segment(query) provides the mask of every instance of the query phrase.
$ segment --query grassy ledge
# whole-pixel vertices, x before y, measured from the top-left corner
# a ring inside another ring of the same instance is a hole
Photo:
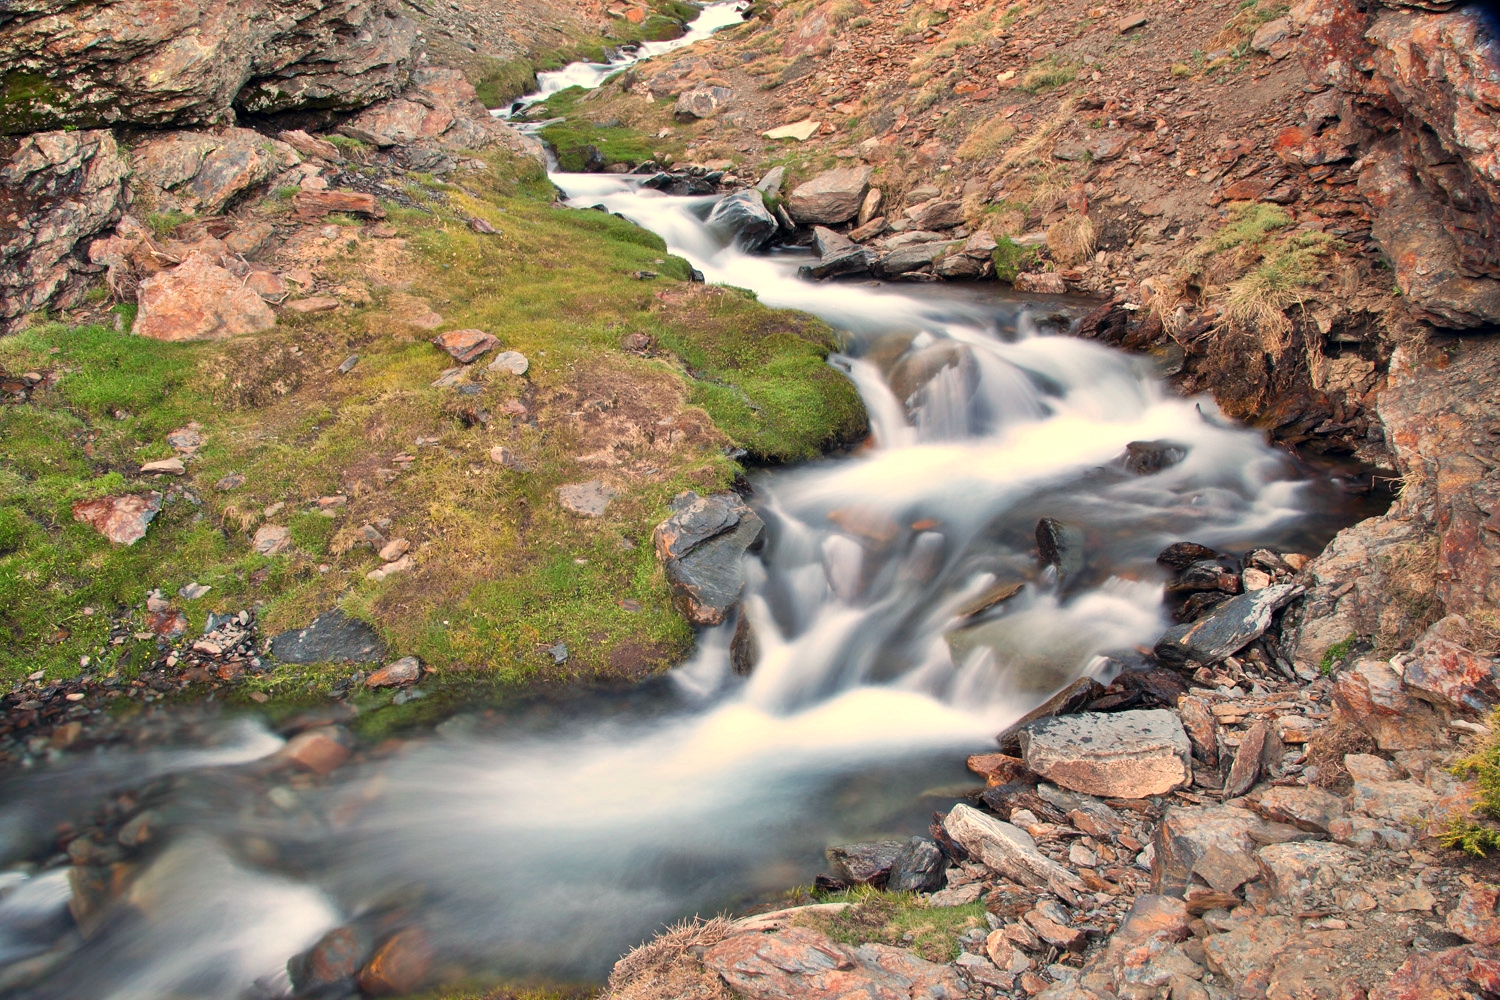
[[[284,246],[345,300],[337,311],[304,316],[285,313],[269,332],[219,342],[168,344],[130,335],[130,307],[117,307],[118,323],[40,325],[0,341],[0,370],[47,376],[26,402],[0,404],[0,675],[8,682],[40,668],[56,678],[87,671],[127,677],[163,653],[154,639],[144,639],[147,593],[159,588],[201,633],[207,613],[255,608],[262,637],[302,625],[334,606],[373,625],[396,655],[417,654],[437,675],[423,687],[514,686],[579,679],[640,677],[674,663],[690,648],[692,630],[673,610],[649,538],[675,493],[725,489],[741,471],[736,449],[766,462],[802,459],[859,436],[866,420],[853,386],[825,363],[834,335],[812,317],[768,309],[739,292],[690,284],[686,262],[670,257],[655,235],[605,213],[556,208],[553,189],[537,165],[494,153],[449,184],[408,177],[409,207],[387,204],[394,239],[347,219],[330,235],[291,224],[289,203],[271,195],[248,214],[286,227]],[[525,377],[486,371],[484,359],[464,371],[472,396],[431,384],[452,363],[409,318],[434,311],[445,329],[483,328],[532,363]],[[162,510],[142,541],[116,546],[70,516],[75,501],[152,490],[165,494]],[[283,667],[246,683],[275,698],[314,699],[352,671],[350,667]],[[378,581],[365,578],[380,560],[359,538],[360,526],[378,522],[412,545],[416,569]],[[208,439],[181,477],[139,475],[141,463],[172,456],[166,435],[194,420]],[[595,478],[619,491],[602,518],[580,518],[558,505],[557,488]],[[289,527],[293,549],[270,557],[252,552],[250,538],[266,522]],[[176,596],[188,582],[212,588],[196,600]],[[501,232],[482,236],[468,226],[477,217]],[[516,460],[509,468],[490,458],[500,446]],[[346,376],[336,369],[354,353],[359,361]],[[348,497],[325,511],[318,498]],[[434,709],[412,701],[413,718]]]

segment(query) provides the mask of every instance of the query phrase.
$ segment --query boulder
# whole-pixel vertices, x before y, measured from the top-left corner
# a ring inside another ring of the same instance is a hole
[[[351,754],[349,734],[338,726],[324,726],[305,731],[293,737],[282,747],[277,756],[281,760],[321,776],[325,776],[343,764]]]
[[[947,866],[947,859],[935,842],[927,838],[912,837],[893,861],[886,885],[887,891],[898,892],[903,891],[930,893],[942,889],[945,883],[944,873]]]
[[[1166,710],[1139,710],[1110,714],[1093,713],[1044,719],[1028,724],[1019,735],[1026,767],[1064,788],[1102,797],[1139,798],[1162,794],[1192,783],[1191,744],[1176,715]]]
[[[429,976],[435,955],[433,946],[427,933],[420,928],[410,927],[396,932],[379,944],[369,960],[357,975],[357,984],[361,992],[368,996],[400,996],[415,992]]]
[[[23,317],[51,305],[71,306],[84,289],[84,276],[92,270],[78,248],[116,223],[123,211],[128,169],[110,132],[98,131],[37,133],[20,139],[0,138],[0,333],[5,333]]]
[[[1243,594],[1226,601],[1205,618],[1171,628],[1156,642],[1155,651],[1158,658],[1169,664],[1182,664],[1190,660],[1202,664],[1213,664],[1238,651],[1263,634],[1270,625],[1273,613],[1304,591],[1300,586],[1287,584],[1269,587],[1253,593]]]
[[[1462,1000],[1466,998],[1500,993],[1500,950],[1476,944],[1438,950],[1412,953],[1384,984],[1377,986],[1369,992],[1369,1000]]]
[[[1235,805],[1194,807],[1173,806],[1166,811],[1153,837],[1152,892],[1182,897],[1197,863],[1212,847],[1229,855],[1251,856],[1258,846],[1251,834],[1265,825],[1254,813]]]
[[[156,211],[175,210],[192,215],[218,213],[236,199],[299,162],[295,150],[285,143],[274,141],[248,129],[226,128],[208,132],[173,132],[157,136],[137,145],[129,155],[138,189]]]
[[[141,283],[138,296],[139,310],[132,332],[140,336],[166,341],[217,340],[264,330],[276,325],[275,313],[256,292],[203,254],[193,254],[175,268],[154,275]]]
[[[378,635],[364,622],[348,617],[339,609],[319,614],[308,627],[278,634],[271,639],[270,652],[275,659],[288,663],[310,664],[317,663],[368,663],[381,661],[385,655],[385,647]]]
[[[1399,676],[1388,661],[1364,658],[1339,673],[1335,681],[1333,700],[1336,712],[1345,719],[1365,728],[1381,750],[1391,751],[1425,749],[1436,745],[1441,735],[1441,723],[1428,706],[1410,697],[1403,687]]]
[[[871,252],[851,242],[846,246],[832,250],[813,264],[798,267],[798,276],[805,279],[822,279],[841,275],[865,273],[870,270],[874,258]]]
[[[1290,18],[1280,17],[1267,22],[1257,29],[1251,39],[1251,49],[1257,52],[1269,54],[1285,54],[1288,50],[1283,46],[1291,31]]]
[[[1039,519],[1035,529],[1035,536],[1038,547],[1039,564],[1044,568],[1053,568],[1056,572],[1059,589],[1063,587],[1083,569],[1085,562],[1085,539],[1082,530],[1049,517]]]
[[[418,26],[391,0],[203,0],[165,5],[31,3],[11,10],[0,24],[0,65],[31,78],[24,114],[0,118],[9,129],[84,128],[120,124],[154,127],[203,125],[232,120],[234,107],[257,115],[302,109],[350,110],[394,94],[406,83],[417,52]]]
[[[884,886],[891,873],[893,864],[906,848],[906,844],[900,841],[878,841],[830,847],[825,854],[836,877],[848,884]]]
[[[1469,887],[1448,914],[1445,921],[1448,930],[1468,941],[1483,946],[1493,946],[1500,942],[1500,915],[1496,909],[1500,902],[1500,890],[1493,885],[1480,884]]]
[[[964,223],[963,210],[961,202],[936,199],[908,207],[904,213],[915,225],[925,230],[937,230],[954,228]]]
[[[657,526],[653,534],[654,547],[674,594],[674,601],[686,617],[696,624],[719,625],[738,602],[744,583],[742,559],[745,553],[761,544],[765,528],[760,518],[734,494],[720,494],[701,498],[689,493],[674,505],[675,513]]]
[[[1073,714],[1104,695],[1105,688],[1090,676],[1075,680],[997,735],[996,740],[1004,754],[1013,755],[1022,753],[1022,734],[1031,723],[1041,719]],[[971,758],[971,770],[975,758]]]
[[[674,115],[684,119],[701,119],[713,117],[724,107],[734,100],[734,92],[728,88],[717,86],[710,86],[685,91],[680,94],[674,108]]]
[[[1263,817],[1274,822],[1288,824],[1309,831],[1326,833],[1331,823],[1344,814],[1343,799],[1315,786],[1299,787],[1272,787],[1261,793],[1255,807]]]
[[[1072,888],[1080,887],[1080,883],[1070,871],[1039,852],[1030,836],[1020,828],[964,804],[957,804],[942,821],[942,830],[973,859],[979,861],[996,873],[1033,888],[1044,889],[1055,883]]]
[[[456,162],[451,155],[466,149],[483,149],[499,143],[513,152],[545,163],[546,152],[538,140],[491,116],[477,99],[474,87],[455,69],[424,66],[411,73],[412,87],[401,96],[374,104],[340,126],[341,133],[382,148],[394,148],[400,160],[410,169],[437,171],[452,169]]]
[[[347,992],[353,989],[355,975],[369,952],[369,940],[356,927],[342,926],[329,931],[309,949],[290,960],[287,966],[288,974],[298,996],[314,996],[328,993]]]
[[[1360,855],[1355,851],[1340,844],[1324,841],[1310,841],[1268,845],[1259,851],[1257,857],[1263,873],[1271,889],[1278,895],[1288,899],[1295,897],[1327,867],[1336,872],[1347,871],[1360,861]]]
[[[145,536],[148,525],[160,511],[163,494],[156,492],[102,498],[74,503],[71,511],[75,520],[89,525],[113,543],[130,546]]]
[[[753,252],[766,244],[779,231],[779,224],[774,216],[766,207],[761,193],[757,190],[742,190],[725,197],[716,204],[707,221],[710,226],[732,235],[735,245],[748,252]]]
[[[857,166],[833,168],[798,186],[790,194],[785,204],[791,216],[797,223],[831,225],[844,223],[857,216],[874,169],[867,165]]]
[[[878,257],[872,268],[877,274],[889,277],[893,277],[914,272],[929,267],[946,254],[949,248],[948,244],[941,242],[925,242],[904,246],[885,252]]]
[[[737,995],[753,1000],[837,1000],[857,997],[861,1000],[961,1000],[968,995],[966,985],[952,966],[930,963],[902,949],[876,944],[849,946],[836,943],[818,931],[805,927],[795,927],[769,934],[738,934],[707,948],[701,959],[703,966],[720,977]]]
[[[1500,663],[1495,658],[1475,653],[1449,636],[1462,636],[1468,629],[1468,622],[1460,615],[1450,615],[1431,626],[1412,648],[1402,665],[1401,672],[1405,688],[1417,697],[1443,708],[1486,712],[1500,701]]]
[[[1166,441],[1138,441],[1127,443],[1123,462],[1125,469],[1133,474],[1143,476],[1157,473],[1178,464],[1186,457],[1187,451],[1185,447]]]
[[[770,169],[755,186],[756,190],[773,198],[779,197],[785,177],[786,171],[784,166],[777,166]]]

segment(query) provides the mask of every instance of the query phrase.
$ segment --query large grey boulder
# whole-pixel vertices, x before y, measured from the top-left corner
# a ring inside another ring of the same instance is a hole
[[[692,623],[706,625],[720,625],[738,602],[744,583],[742,560],[745,552],[759,546],[764,536],[764,525],[760,518],[734,494],[721,494],[705,497],[687,494],[674,505],[675,513],[656,527],[653,537],[656,553],[674,593],[674,602]]]
[[[840,167],[825,172],[793,189],[787,199],[786,205],[792,219],[801,224],[818,225],[837,225],[848,221],[857,215],[869,184],[873,169],[866,165],[855,167]]]
[[[1292,584],[1281,584],[1237,596],[1221,604],[1212,614],[1195,622],[1182,624],[1168,630],[1155,644],[1155,653],[1159,659],[1169,664],[1181,664],[1190,660],[1202,664],[1213,664],[1238,651],[1263,634],[1270,625],[1274,612],[1305,591],[1303,587]]]
[[[674,111],[675,116],[685,119],[702,119],[714,116],[726,105],[733,101],[734,95],[730,89],[718,86],[711,86],[685,91],[679,95]]]
[[[761,193],[757,190],[740,190],[726,197],[716,204],[707,221],[711,227],[732,235],[735,244],[743,250],[752,251],[759,249],[777,233],[779,225],[775,217],[766,207]]]
[[[1042,719],[1027,725],[1019,734],[1025,766],[1062,787],[1096,796],[1135,799],[1163,794],[1191,783],[1191,742],[1174,713],[1165,710],[1138,710],[1112,714],[1092,713]]]
[[[50,305],[70,306],[84,287],[84,274],[94,270],[74,249],[115,224],[122,214],[128,168],[110,131],[42,132],[20,139],[0,138],[0,334],[21,317]]]

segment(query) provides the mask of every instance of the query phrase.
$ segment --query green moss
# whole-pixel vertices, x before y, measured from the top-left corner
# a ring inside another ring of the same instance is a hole
[[[1352,634],[1346,638],[1330,646],[1325,652],[1320,661],[1319,670],[1325,676],[1331,676],[1334,670],[1349,656],[1358,640],[1357,635]]]
[[[147,224],[157,238],[165,240],[171,238],[182,225],[190,221],[192,217],[178,210],[148,213]]]
[[[552,95],[545,103],[549,117],[564,117],[568,120],[543,128],[540,137],[555,149],[560,168],[566,171],[580,171],[585,169],[589,158],[589,147],[596,149],[601,158],[600,165],[625,163],[633,165],[653,158],[654,148],[661,144],[639,130],[619,125],[601,126],[576,113],[576,105],[589,92],[580,87],[573,87]]]
[[[1019,246],[1006,235],[997,239],[997,248],[993,251],[992,256],[996,278],[1002,281],[1013,282],[1019,274],[1033,263],[1037,256],[1037,250],[1033,248]]]
[[[834,940],[849,945],[876,943],[903,947],[932,962],[946,963],[958,958],[960,948],[957,938],[968,929],[987,926],[984,905],[978,902],[954,907],[932,907],[912,893],[891,893],[859,887],[848,892],[827,896],[823,901],[847,901],[855,904],[834,915],[816,914],[803,918],[803,922],[821,931]]]
[[[0,81],[0,134],[24,134],[62,125],[68,103],[66,93],[60,90],[43,76],[23,72],[6,74]]]

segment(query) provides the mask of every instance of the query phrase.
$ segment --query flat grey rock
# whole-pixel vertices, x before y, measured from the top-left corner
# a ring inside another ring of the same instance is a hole
[[[1025,766],[1064,788],[1096,796],[1136,799],[1159,795],[1191,783],[1191,742],[1176,715],[1166,710],[1138,710],[1112,714],[1092,713],[1042,719],[1029,724],[1019,733]]]
[[[320,614],[307,628],[285,632],[272,638],[270,650],[272,656],[281,662],[304,664],[338,662],[361,663],[380,662],[385,659],[386,650],[379,636],[364,622],[350,618],[338,609]]]

